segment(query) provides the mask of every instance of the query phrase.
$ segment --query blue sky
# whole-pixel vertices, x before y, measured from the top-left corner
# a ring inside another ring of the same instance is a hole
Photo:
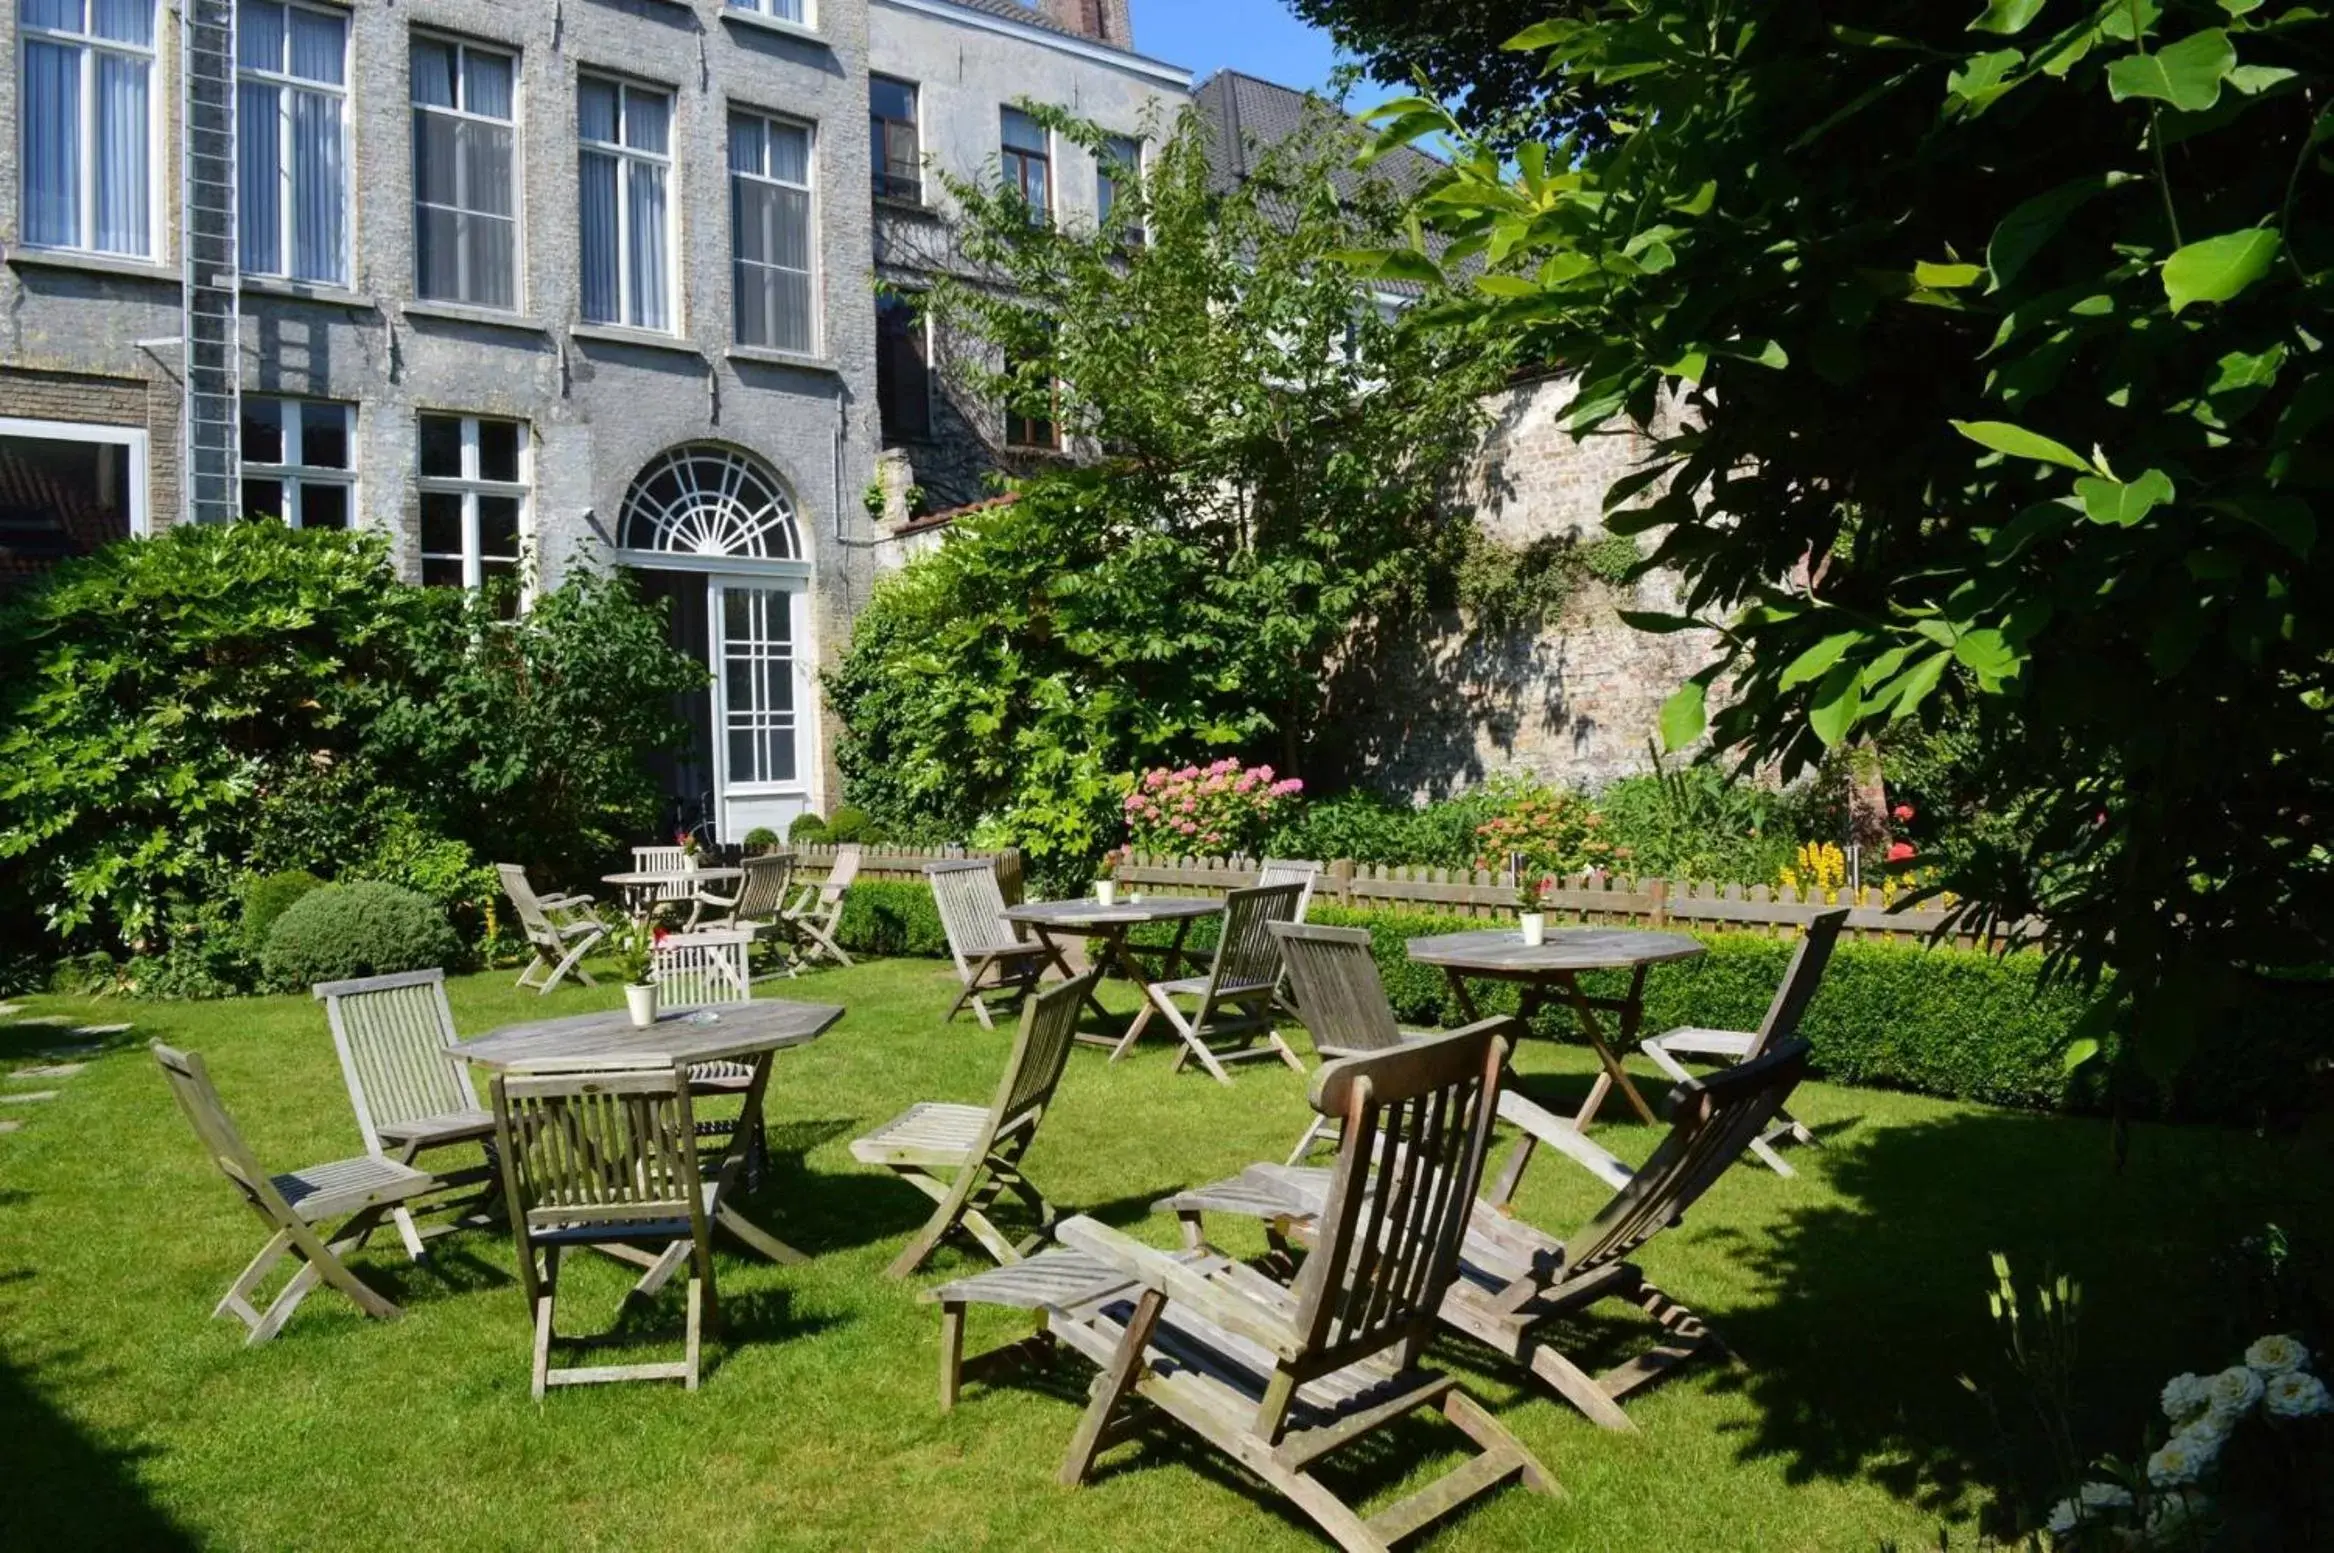
[[[1278,0],[1132,0],[1135,43],[1141,53],[1192,69],[1196,82],[1225,67],[1288,86],[1323,89],[1337,60],[1327,34],[1299,22]]]

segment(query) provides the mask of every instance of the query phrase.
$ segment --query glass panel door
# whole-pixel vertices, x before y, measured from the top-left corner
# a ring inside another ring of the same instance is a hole
[[[801,615],[806,595],[796,589],[739,580],[715,579],[710,585],[715,595],[712,650],[717,674],[717,730],[722,758],[724,790],[799,786],[803,779],[801,735],[806,697],[799,682],[798,645],[804,640]]]

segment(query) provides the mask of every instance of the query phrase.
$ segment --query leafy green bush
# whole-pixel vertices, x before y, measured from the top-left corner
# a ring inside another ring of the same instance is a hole
[[[325,881],[305,870],[293,869],[250,877],[241,891],[242,931],[246,944],[255,955],[263,951],[269,934],[277,920],[298,900],[324,885]]]
[[[284,913],[271,931],[262,960],[267,979],[277,987],[294,988],[319,982],[445,966],[459,962],[462,951],[456,936],[435,904],[422,894],[380,882],[327,886],[308,894]]]
[[[1801,818],[1807,805],[1800,794],[1781,792],[1734,778],[1717,766],[1698,763],[1664,769],[1657,754],[1653,773],[1612,781],[1594,799],[1605,820],[1605,837],[1617,850],[1616,870],[1640,876],[1753,884],[1773,882],[1803,836],[1825,833],[1809,829]]]
[[[767,827],[758,826],[751,829],[744,838],[744,846],[753,849],[766,849],[779,845],[781,839],[777,832]]]
[[[896,880],[861,880],[847,893],[838,938],[850,950],[885,956],[945,957],[948,952],[945,935],[928,885]]]
[[[787,836],[790,842],[802,845],[821,845],[829,840],[828,823],[820,816],[814,813],[805,813],[795,818],[789,826]]]
[[[866,811],[854,805],[846,804],[837,808],[827,821],[825,840],[837,844],[861,843],[873,839],[871,821]]]
[[[1312,802],[1292,821],[1276,827],[1264,843],[1267,855],[1331,860],[1343,858],[1366,864],[1409,865],[1469,869],[1482,848],[1477,831],[1505,811],[1506,799],[1496,787],[1486,786],[1421,807],[1399,805],[1371,794],[1352,792]]]

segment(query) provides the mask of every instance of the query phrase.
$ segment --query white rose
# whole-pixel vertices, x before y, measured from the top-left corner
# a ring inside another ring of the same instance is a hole
[[[2065,1499],[2057,1503],[2050,1512],[2045,1528],[2055,1536],[2064,1536],[2074,1531],[2082,1521],[2082,1511],[2074,1499]]]
[[[2208,1429],[2193,1427],[2175,1435],[2148,1458],[2147,1473],[2150,1483],[2159,1488],[2173,1488],[2193,1483],[2217,1459],[2222,1437]]]
[[[2334,1403],[2324,1382],[2314,1376],[2296,1371],[2279,1374],[2268,1381],[2265,1388],[2264,1405],[2269,1413],[2282,1418],[2297,1418],[2313,1416],[2334,1410]]]
[[[2200,1453],[2208,1464],[2217,1456],[2225,1444],[2236,1418],[2222,1413],[2216,1408],[2175,1433],[2173,1438],[2183,1440]]]
[[[2262,1377],[2248,1366],[2236,1366],[2218,1373],[2208,1382],[2211,1412],[2231,1420],[2248,1411],[2262,1399],[2264,1387]]]
[[[2145,1525],[2149,1545],[2190,1547],[2196,1543],[2193,1534],[2182,1536],[2176,1544],[2172,1539],[2177,1535],[2190,1532],[2193,1523],[2200,1521],[2211,1507],[2211,1500],[2202,1494],[2182,1493],[2156,1496]]]
[[[2295,1338],[2280,1333],[2260,1338],[2245,1350],[2244,1357],[2246,1365],[2266,1378],[2289,1373],[2305,1368],[2309,1358],[2308,1350]]]
[[[2172,1378],[2163,1388],[2161,1398],[2164,1414],[2176,1425],[2185,1424],[2208,1408],[2211,1402],[2209,1383],[2200,1375],[2185,1373]]]
[[[2089,1511],[2132,1509],[2134,1502],[2132,1494],[2119,1484],[2093,1481],[2082,1485],[2079,1492],[2082,1507]]]

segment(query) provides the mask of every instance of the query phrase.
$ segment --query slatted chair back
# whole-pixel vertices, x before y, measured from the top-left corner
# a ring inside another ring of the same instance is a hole
[[[687,850],[679,845],[658,845],[654,846],[637,846],[632,849],[634,871],[638,873],[684,875],[690,870]],[[654,888],[654,898],[659,901],[688,900],[691,896],[693,887],[684,879],[669,885],[660,885]]]
[[[1755,1060],[1775,1044],[1795,1037],[1808,1006],[1818,990],[1850,909],[1843,907],[1822,912],[1809,921],[1777,993],[1746,1056]]]
[[[1340,1121],[1342,1131],[1316,1244],[1297,1278],[1295,1330],[1313,1355],[1333,1352],[1343,1365],[1401,1342],[1406,1365],[1421,1352],[1458,1265],[1458,1255],[1490,1143],[1507,1044],[1498,1024],[1486,1024],[1389,1050],[1331,1062],[1316,1076],[1310,1101],[1317,1112]]]
[[[828,876],[819,888],[818,900],[821,907],[831,909],[839,906],[849,888],[855,883],[862,866],[862,850],[858,844],[848,844],[839,847]]]
[[[960,975],[969,976],[982,950],[1017,942],[1020,936],[1003,917],[1006,907],[994,863],[986,859],[962,859],[926,864],[938,914]]]
[[[693,1114],[685,1071],[660,1058],[611,1056],[580,1062],[518,1064],[494,1077],[491,1088],[510,1216],[519,1240],[522,1264],[533,1267],[527,1232],[687,1221],[700,1241],[704,1234],[704,1207]]]
[[[1371,936],[1367,930],[1306,925],[1296,922],[1271,924],[1292,984],[1300,1014],[1316,1045],[1348,1054],[1388,1049],[1402,1044],[1402,1035],[1374,959]]]
[[[1102,978],[1103,967],[1097,966],[1082,975],[1029,998],[1024,1005],[1015,1042],[990,1115],[989,1132],[991,1137],[1040,1120],[1061,1080],[1075,1038],[1082,1006]]]
[[[519,917],[523,928],[532,943],[564,952],[561,939],[521,865],[504,863],[495,865],[503,890]]]
[[[449,1051],[457,1037],[445,991],[443,970],[430,970],[317,984],[312,993],[324,1003],[335,1047],[368,1152],[384,1154],[381,1127],[477,1109],[477,1100],[462,1065]]]
[[[250,1199],[280,1221],[289,1220],[290,1211],[272,1185],[269,1173],[261,1166],[226,1111],[199,1055],[154,1041],[149,1047],[179,1106],[218,1168]]]
[[[1273,925],[1292,921],[1305,887],[1291,883],[1231,891],[1226,898],[1221,932],[1211,969],[1210,1002],[1219,990],[1275,984],[1281,971],[1281,949],[1271,930]]]
[[[731,918],[739,922],[763,923],[776,921],[781,915],[791,886],[795,862],[794,854],[781,852],[748,857],[742,861],[743,876]]]
[[[653,974],[660,1010],[688,1010],[752,1002],[749,954],[754,934],[743,929],[710,929],[697,932],[667,935],[653,946]]]
[[[1292,921],[1301,923],[1305,921],[1314,892],[1324,867],[1319,861],[1266,858],[1261,862],[1256,883],[1258,887],[1271,887],[1292,883],[1301,884],[1302,890]]]
[[[1651,1236],[1676,1221],[1762,1134],[1805,1074],[1809,1044],[1794,1037],[1758,1058],[1706,1078],[1692,1079],[1674,1088],[1667,1102],[1672,1129],[1646,1163],[1598,1214],[1566,1243],[1563,1266],[1570,1279],[1627,1256]]]

